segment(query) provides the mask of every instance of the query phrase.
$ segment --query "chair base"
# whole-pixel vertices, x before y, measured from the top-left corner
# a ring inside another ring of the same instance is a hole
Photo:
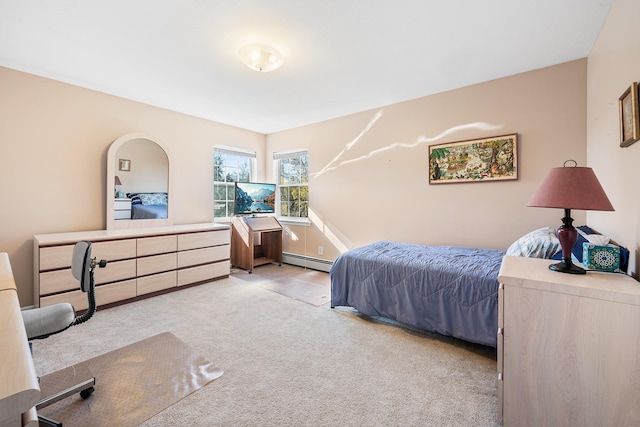
[[[41,389],[46,397],[42,398],[36,405],[37,411],[75,394],[79,392],[81,399],[86,399],[90,397],[95,389],[95,378],[92,374],[89,369],[81,365],[75,365],[50,374],[42,378],[41,385]],[[62,423],[53,420],[39,414],[38,416],[41,426],[45,426],[62,427]]]
[[[63,427],[62,423],[40,415],[38,415],[38,417],[39,427]]]

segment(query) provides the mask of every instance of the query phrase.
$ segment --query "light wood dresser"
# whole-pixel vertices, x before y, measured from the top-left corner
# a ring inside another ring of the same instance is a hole
[[[79,290],[79,282],[73,278],[70,267],[73,247],[78,241],[85,240],[92,242],[92,256],[109,261],[106,268],[95,268],[96,300],[98,307],[134,300],[229,276],[230,270],[230,227],[222,224],[206,223],[138,229],[110,230],[34,235],[34,306],[46,306],[61,302],[69,302],[78,310],[87,309],[87,296]]]
[[[517,257],[504,257],[499,276],[498,381],[499,409],[505,427],[548,426],[640,426],[640,284],[631,277],[616,273],[589,272],[585,275],[575,275],[549,271],[548,265],[557,261]]]

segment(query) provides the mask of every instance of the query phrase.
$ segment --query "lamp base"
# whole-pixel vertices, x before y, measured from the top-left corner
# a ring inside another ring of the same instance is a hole
[[[577,240],[578,232],[572,224],[573,220],[570,214],[570,209],[566,208],[564,209],[565,215],[562,219],[563,224],[557,231],[557,236],[562,248],[562,261],[559,263],[550,265],[548,269],[559,272],[573,274],[586,274],[586,270],[573,264],[572,261],[572,250]]]
[[[571,261],[564,260],[558,263],[549,265],[549,269],[558,272],[566,273],[571,274],[586,274],[586,270],[573,264]]]

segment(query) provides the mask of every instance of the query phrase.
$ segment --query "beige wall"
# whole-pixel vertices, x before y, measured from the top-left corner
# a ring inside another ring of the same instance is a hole
[[[551,209],[527,208],[526,203],[547,171],[570,158],[586,164],[586,59],[568,63],[273,134],[266,136],[0,67],[0,171],[3,208],[0,212],[0,250],[9,252],[23,305],[32,304],[32,234],[100,229],[105,225],[106,154],[110,143],[123,134],[142,131],[162,141],[171,150],[173,178],[171,201],[176,203],[175,223],[211,221],[212,205],[212,151],[215,144],[256,150],[265,180],[273,180],[272,152],[281,150],[307,147],[310,155],[311,227],[286,225],[285,251],[332,260],[346,249],[382,239],[420,243],[497,248],[505,248],[517,237],[537,227],[559,225],[562,212]],[[519,133],[519,181],[429,186],[428,182],[427,152],[429,144],[507,134]],[[576,224],[584,223],[584,213],[575,211]],[[319,245],[324,247],[324,256],[316,253]]]
[[[588,163],[595,171],[615,208],[615,212],[588,212],[589,223],[631,250],[630,271],[637,280],[639,276],[638,269],[640,263],[640,193],[637,188],[640,181],[640,141],[626,148],[619,148],[620,140],[618,98],[632,83],[640,80],[640,33],[638,29],[638,18],[640,18],[640,2],[636,0],[615,0],[611,10],[588,59],[588,103],[587,126],[588,133],[587,146]]]
[[[120,179],[121,183],[117,190],[125,193],[136,192],[168,192],[168,180],[169,166],[168,157],[164,150],[157,144],[151,141],[144,139],[139,139],[132,143],[125,144],[118,149],[114,164],[115,175]],[[129,161],[130,171],[123,171],[119,170],[120,159],[125,159]]]
[[[214,144],[219,144],[255,150],[261,159],[264,152],[264,135],[196,118],[20,72],[0,67],[0,217],[0,250],[9,254],[22,306],[32,304],[32,238],[33,234],[104,229],[106,218],[106,157],[109,144],[120,136],[132,132],[143,132],[161,141],[171,151],[173,182],[171,203],[175,203],[174,220],[176,224],[213,221],[212,161]]]
[[[311,227],[289,226],[284,250],[332,260],[343,250],[382,239],[437,245],[452,245],[506,249],[516,238],[538,227],[560,225],[563,211],[526,207],[528,200],[550,168],[560,166],[567,159],[575,159],[579,165],[586,165],[586,59],[534,71],[290,130],[267,135],[266,159],[270,159],[274,151],[308,147],[310,170],[310,203],[313,221]],[[428,146],[432,144],[500,135],[519,133],[519,181],[437,185],[428,184]],[[578,225],[584,223],[585,213],[577,211],[572,214]],[[324,247],[324,256],[316,254],[319,245]],[[273,174],[267,161],[268,177]],[[293,235],[307,239],[293,240]]]

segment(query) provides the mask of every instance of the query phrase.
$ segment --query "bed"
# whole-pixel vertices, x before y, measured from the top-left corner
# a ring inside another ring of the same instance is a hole
[[[423,246],[412,244],[384,241],[379,241],[366,246],[348,251],[339,256],[331,267],[331,307],[344,306],[352,307],[365,315],[380,316],[422,329],[489,346],[496,347],[498,273],[505,251],[444,246]]]
[[[353,308],[363,314],[387,318],[420,329],[492,347],[497,346],[498,288],[499,284],[497,279],[503,256],[521,256],[554,259],[561,259],[561,248],[554,228],[545,227],[530,232],[515,241],[507,250],[481,249],[446,246],[424,246],[397,242],[381,241],[345,252],[337,258],[330,269],[331,287],[331,307],[345,306]],[[573,261],[579,266],[582,262],[582,246],[588,234],[598,234],[587,226],[580,226],[578,239],[573,252]],[[621,269],[626,272],[629,251],[621,247]]]
[[[140,204],[134,205],[132,203],[132,219],[162,219],[167,218],[167,205],[144,205]]]
[[[162,219],[167,218],[167,212],[168,200],[167,193],[159,192],[154,193],[127,193],[127,197],[131,199],[131,219]]]

